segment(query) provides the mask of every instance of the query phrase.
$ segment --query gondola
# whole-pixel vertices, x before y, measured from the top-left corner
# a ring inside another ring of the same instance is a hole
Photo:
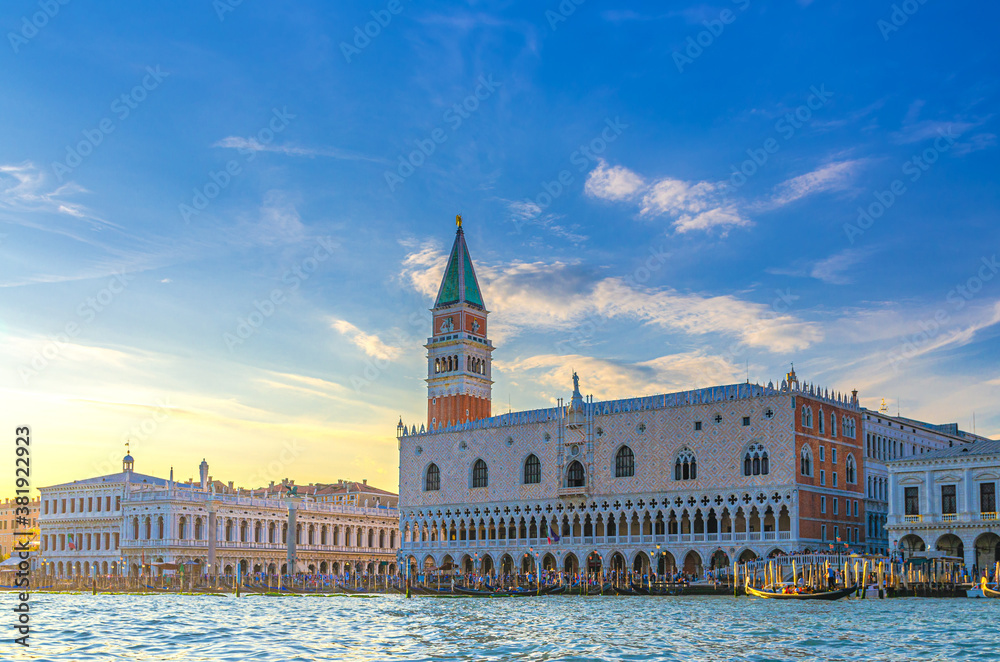
[[[781,591],[762,589],[757,589],[747,585],[745,588],[748,595],[767,599],[806,600],[823,600],[828,601],[837,600],[848,596],[857,590],[857,586],[853,586],[842,589],[830,591],[821,591],[809,593],[785,593]]]
[[[988,583],[985,577],[982,578],[981,587],[984,597],[987,598],[1000,599],[1000,590],[993,589],[989,587]],[[998,588],[1000,588],[1000,582],[998,582]]]
[[[494,591],[490,590],[474,589],[464,587],[456,585],[454,588],[455,593],[472,596],[487,597],[491,597],[498,594]]]

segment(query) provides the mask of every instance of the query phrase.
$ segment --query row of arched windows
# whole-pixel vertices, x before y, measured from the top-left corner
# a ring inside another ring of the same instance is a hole
[[[744,459],[744,476],[769,475],[769,461],[768,452],[762,444],[754,443],[749,446]],[[674,479],[678,481],[689,480],[697,480],[697,462],[695,454],[685,446],[676,457],[674,468]],[[614,472],[615,478],[626,478],[635,476],[635,453],[628,445],[622,445],[615,454]],[[524,461],[522,471],[522,484],[537,484],[541,482],[541,463],[536,454],[529,454]],[[567,466],[565,487],[583,487],[586,482],[584,465],[575,459]],[[470,484],[472,488],[488,487],[489,482],[489,472],[487,463],[480,457],[473,463]],[[425,470],[423,481],[424,491],[439,491],[441,487],[440,468],[434,463],[430,463]],[[803,471],[804,475],[811,475],[811,465],[807,468],[804,458]]]
[[[853,418],[843,415],[840,427],[844,436],[851,438],[856,438],[856,422]],[[804,404],[801,409],[801,426],[809,428],[814,427],[813,412],[812,407]],[[838,424],[836,412],[831,412],[829,417],[830,435],[836,437],[838,434]],[[818,431],[821,435],[826,433],[826,415],[821,407],[818,412]]]
[[[223,540],[227,542],[287,543],[287,522],[237,520],[227,517],[222,524]],[[365,547],[365,535],[362,527],[321,525],[297,523],[296,536],[297,543],[310,544]],[[165,520],[162,515],[155,518],[148,516],[132,518],[131,528],[133,540],[164,540],[167,536]],[[188,516],[181,516],[177,522],[177,535],[181,539],[207,540],[207,529],[204,517],[195,517],[192,528]],[[368,529],[367,542],[370,548],[392,546],[395,541],[395,530],[382,530]]]
[[[697,480],[697,465],[694,453],[685,447],[678,456],[675,462],[674,473],[675,480]]]
[[[759,443],[754,443],[749,446],[744,458],[744,476],[759,475],[768,475],[769,471],[769,459],[768,454],[764,446]]]
[[[877,434],[866,433],[866,456],[871,458],[885,461],[900,458],[906,456],[906,444],[898,440],[885,437]],[[915,444],[910,444],[910,456],[925,453],[925,447],[919,447]],[[926,450],[933,450],[929,448]]]
[[[456,371],[460,369],[460,357],[457,355],[448,355],[450,356],[436,358],[434,364],[434,373],[436,374]],[[465,371],[483,375],[486,375],[486,363],[485,359],[471,356],[466,356]]]
[[[883,501],[888,501],[888,479],[884,477],[876,477],[868,476],[868,498]]]
[[[451,355],[446,357],[440,357],[435,359],[434,370],[435,374],[455,371],[459,369],[459,359],[458,355]]]

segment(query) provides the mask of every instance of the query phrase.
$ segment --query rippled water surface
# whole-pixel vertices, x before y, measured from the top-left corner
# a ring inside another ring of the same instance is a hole
[[[5,608],[0,659],[65,660],[239,660],[723,660],[1000,660],[1000,600],[935,599],[847,600],[832,603],[782,602],[726,597],[560,597],[488,599],[385,596],[371,597],[259,597],[66,595],[34,595],[32,601],[32,644],[27,651],[10,643],[11,612]],[[0,593],[0,601],[13,604],[13,595]]]

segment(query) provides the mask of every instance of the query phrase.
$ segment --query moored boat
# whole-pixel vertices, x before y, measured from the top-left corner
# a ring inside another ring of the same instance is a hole
[[[828,601],[837,600],[848,596],[857,590],[856,586],[830,591],[807,591],[798,592],[802,589],[793,589],[787,593],[783,587],[781,590],[767,589],[758,589],[747,585],[745,589],[748,595],[769,599],[800,600],[823,600]]]
[[[1000,599],[1000,590],[995,589],[990,587],[985,577],[981,581],[981,588],[984,598]],[[1000,581],[998,581],[998,588],[1000,588]]]

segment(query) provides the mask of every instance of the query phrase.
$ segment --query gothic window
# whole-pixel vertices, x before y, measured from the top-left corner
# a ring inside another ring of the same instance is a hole
[[[615,477],[632,477],[635,473],[635,462],[633,450],[627,446],[623,446],[616,452],[615,465]]]
[[[825,415],[821,407],[818,413],[819,434],[825,433]]]
[[[813,476],[813,463],[811,450],[808,445],[804,445],[801,454],[801,474],[804,476]]]
[[[540,483],[541,474],[539,457],[531,453],[526,459],[524,463],[524,484],[535,484]]]
[[[481,459],[477,459],[473,466],[472,488],[487,487],[488,485],[488,471],[487,464]]]
[[[675,480],[697,480],[697,467],[695,455],[691,450],[685,447],[680,452],[675,462],[674,473]]]
[[[845,476],[848,483],[851,484],[855,484],[857,480],[856,464],[852,454],[849,454],[846,461],[846,472]]]
[[[745,454],[744,461],[744,476],[757,475],[767,475],[769,472],[769,460],[767,451],[761,443],[753,443],[748,448]]]
[[[440,488],[440,472],[438,466],[432,462],[427,468],[425,476],[425,491],[438,491]]]
[[[585,475],[583,465],[578,461],[573,461],[569,466],[567,472],[567,487],[583,487],[585,484]]]
[[[832,411],[830,419],[830,432],[831,436],[837,436],[837,426],[836,413]]]

